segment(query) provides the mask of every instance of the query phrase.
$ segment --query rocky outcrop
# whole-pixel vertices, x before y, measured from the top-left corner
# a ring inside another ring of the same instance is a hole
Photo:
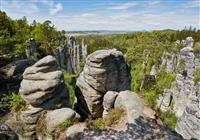
[[[158,101],[158,105],[162,111],[172,110],[175,114],[178,119],[177,125],[176,127],[176,131],[181,134],[184,138],[188,139],[193,138],[200,139],[200,123],[199,125],[200,118],[198,117],[199,103],[198,84],[196,87],[195,85],[193,79],[194,81],[194,76],[196,68],[199,68],[199,61],[195,56],[193,52],[193,40],[191,37],[187,37],[185,42],[186,47],[185,47],[181,49],[179,54],[177,54],[177,63],[172,67],[176,67],[177,68],[173,71],[176,75],[176,78],[172,85],[170,89],[166,89],[164,93],[160,96]]]
[[[130,88],[130,76],[129,67],[125,61],[123,54],[115,49],[111,49],[109,50],[100,50],[93,53],[88,56],[83,71],[80,75],[77,80],[76,86],[75,93],[77,99],[77,103],[75,105],[76,110],[82,115],[82,116],[95,118],[102,117],[103,109],[103,98],[104,94],[108,91],[118,91],[129,90]]]
[[[182,115],[179,119],[177,123],[176,130],[179,134],[181,134],[184,138],[189,139],[200,139],[200,83],[198,83],[196,87],[196,92],[191,93],[189,97],[189,103],[186,105],[186,109],[184,111]]]
[[[35,62],[32,60],[26,59],[22,59],[24,60],[20,60],[14,61],[11,63],[1,68],[0,69],[0,93],[3,92],[1,93],[9,92],[13,92],[18,91],[20,86],[20,82],[21,82],[23,78],[22,75],[25,69],[30,66],[34,64]]]
[[[66,108],[69,107],[69,94],[66,86],[64,82],[64,78],[62,73],[58,66],[54,57],[50,56],[47,56],[40,60],[32,66],[26,69],[23,75],[23,81],[21,82],[21,86],[19,91],[21,96],[26,102],[27,106],[26,110],[22,111],[13,118],[11,122],[8,122],[14,130],[18,133],[21,138],[30,140],[38,138],[38,132],[42,133],[41,130],[46,130],[45,126],[48,126],[48,130],[54,131],[53,130],[56,125],[51,125],[55,122],[59,122],[65,120],[67,116],[63,117],[60,121],[50,120],[54,116],[53,114],[60,112],[59,108],[66,107],[62,110],[65,115],[69,113]],[[46,116],[44,115],[47,111],[47,118],[51,118],[47,122],[44,121]],[[71,112],[75,113],[72,109]],[[64,116],[60,115],[59,117]]]
[[[67,46],[63,45],[59,46],[61,47],[56,48],[55,53],[55,54],[57,61],[58,65],[65,70],[67,70],[65,71],[71,74],[75,73],[74,72],[72,65],[72,61],[70,60],[72,60],[71,56],[69,52],[69,48]]]

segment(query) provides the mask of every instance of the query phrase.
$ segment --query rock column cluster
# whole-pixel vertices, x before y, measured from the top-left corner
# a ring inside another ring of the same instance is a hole
[[[187,46],[182,49],[181,49],[179,54],[177,54],[177,63],[171,63],[171,67],[176,67],[176,69],[172,71],[170,71],[176,73],[176,78],[172,85],[170,89],[166,89],[162,96],[159,97],[158,103],[160,107],[161,111],[165,111],[169,110],[171,105],[173,104],[172,109],[178,119],[176,129],[176,131],[184,137],[184,138],[189,139],[195,138],[196,139],[200,139],[200,118],[199,114],[200,106],[199,102],[200,100],[199,88],[199,84],[195,85],[194,81],[195,71],[199,66],[199,62],[198,58],[196,58],[193,52],[193,47],[194,41],[191,36],[186,38],[184,45],[182,40],[181,42],[183,45]]]
[[[55,56],[57,60],[58,65],[65,70],[67,70],[65,71],[71,74],[75,73],[74,72],[72,65],[71,56],[69,50],[69,48],[65,45],[61,45],[61,46],[57,48],[56,47]]]
[[[25,43],[27,43],[27,47],[25,51],[26,53],[27,58],[37,60],[36,49],[36,44],[34,39],[32,38],[31,38]]]
[[[120,51],[118,51],[115,49],[111,49],[109,50],[100,50],[95,52],[91,54],[87,57],[86,63],[82,72],[77,80],[76,88],[75,90],[75,94],[77,99],[77,103],[75,105],[77,112],[79,112],[82,116],[95,118],[102,117],[103,109],[103,98],[104,94],[108,91],[118,91],[129,90],[130,88],[130,74],[129,67],[125,61],[123,55]]]

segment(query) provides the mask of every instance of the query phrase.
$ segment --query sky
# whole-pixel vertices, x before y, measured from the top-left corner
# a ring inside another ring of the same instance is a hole
[[[0,0],[0,9],[8,14],[11,18],[18,19],[24,16],[26,16],[30,24],[34,19],[39,22],[43,22],[46,20],[51,20],[52,22],[58,30],[74,31],[95,30],[129,31],[151,30],[170,29],[182,29],[186,26],[192,26],[200,29],[200,0]]]

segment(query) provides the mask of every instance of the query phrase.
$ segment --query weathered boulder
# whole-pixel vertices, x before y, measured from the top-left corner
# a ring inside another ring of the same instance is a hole
[[[0,92],[9,92],[18,91],[19,87],[20,87],[20,83],[23,78],[22,75],[25,69],[30,66],[34,64],[35,62],[35,61],[27,59],[22,59],[24,60],[20,60],[14,61],[11,63],[5,66],[0,68]]]
[[[27,68],[23,74],[23,78],[19,92],[22,98],[26,101],[27,107],[24,111],[19,112],[19,114],[13,116],[8,123],[16,132],[22,139],[34,140],[39,138],[41,134],[37,134],[42,132],[45,128],[41,126],[47,126],[48,130],[52,131],[58,124],[66,119],[74,117],[75,112],[70,109],[65,107],[69,107],[69,95],[68,90],[64,82],[64,78],[62,73],[58,66],[55,58],[51,56],[47,56],[40,60],[30,67]],[[46,117],[46,116],[50,119],[44,123]],[[44,115],[47,111],[47,115],[46,115]],[[56,117],[57,114],[60,117]]]
[[[78,139],[83,139],[84,130],[88,129],[87,128],[86,123],[79,123],[77,124],[76,124],[72,126],[71,126],[65,131],[67,139],[71,140]]]
[[[118,92],[113,91],[109,91],[104,95],[103,100],[103,110],[104,108],[103,113],[103,118],[105,118],[107,116],[109,109],[114,108],[114,103],[116,98],[118,94]]]
[[[55,58],[51,56],[47,56],[36,63],[32,66],[26,69],[23,75],[23,81],[22,79],[20,90],[19,89],[20,94],[25,101],[35,107],[37,107],[56,96],[63,96],[66,103],[66,106],[69,105],[69,96],[64,80],[63,76],[62,71],[58,68],[57,63]]]
[[[51,133],[62,123],[67,120],[73,120],[75,118],[76,114],[72,109],[68,108],[60,108],[62,109],[57,109],[52,111],[48,111],[46,114],[46,129],[47,129],[49,133]]]
[[[77,110],[82,116],[95,118],[102,117],[103,109],[103,98],[104,94],[108,91],[118,91],[129,90],[130,88],[130,72],[129,67],[125,61],[123,54],[115,49],[110,49],[108,50],[100,50],[93,53],[88,56],[83,71],[80,75],[77,80],[76,86],[75,93],[77,100],[77,104],[76,102],[75,107]]]
[[[116,107],[120,107],[124,108],[125,112],[126,110],[127,119],[127,123],[130,124],[135,124],[136,119],[141,118],[139,117],[144,117],[143,111],[144,107],[142,102],[139,96],[135,93],[131,91],[127,90],[125,91],[121,91],[118,95],[116,99],[114,104],[114,108]]]

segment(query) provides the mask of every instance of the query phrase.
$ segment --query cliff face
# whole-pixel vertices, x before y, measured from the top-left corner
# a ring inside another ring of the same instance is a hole
[[[178,119],[176,130],[179,133],[185,138],[187,139],[191,138],[195,138],[200,139],[200,121],[199,112],[200,108],[199,103],[200,97],[199,92],[199,88],[200,84],[195,85],[194,81],[195,71],[196,69],[200,67],[198,58],[196,58],[193,52],[193,43],[191,43],[190,37],[188,41],[186,38],[186,47],[180,50],[180,52],[176,54],[171,55],[170,59],[166,59],[164,60],[166,64],[166,68],[168,72],[172,72],[176,74],[176,79],[172,84],[171,88],[164,91],[163,95],[160,96],[158,100],[158,105],[163,112],[164,112],[170,109],[174,112]]]

